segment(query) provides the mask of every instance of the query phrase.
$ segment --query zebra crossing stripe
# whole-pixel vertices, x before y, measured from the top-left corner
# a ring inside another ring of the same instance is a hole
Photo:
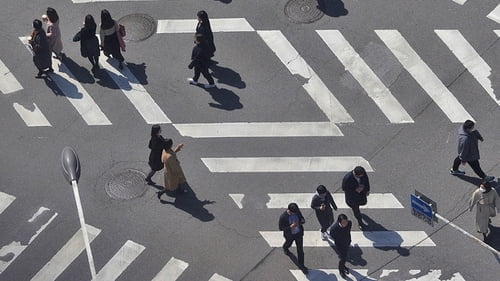
[[[363,166],[368,172],[374,172],[369,162],[362,157],[354,156],[342,156],[334,157],[327,156],[323,157],[268,157],[214,158],[200,158],[211,172],[225,173],[230,172],[240,173],[253,172],[346,172],[351,170],[356,166]]]
[[[306,275],[300,270],[290,270],[291,273],[297,281],[332,281],[343,280],[339,273],[339,269],[310,269],[308,274]],[[379,277],[373,277],[373,273],[368,276],[368,269],[353,269],[349,269],[350,275],[349,273],[350,280],[374,281],[383,279],[384,277],[388,277],[394,280],[403,280],[400,271],[397,269],[382,269],[381,273]],[[434,281],[438,280],[449,281],[465,281],[464,277],[458,272],[454,273],[450,279],[441,280],[442,272],[441,270],[430,269],[425,274],[420,270],[409,270],[408,275],[411,279],[407,279],[406,281]],[[396,273],[398,275],[392,275]],[[411,276],[417,276],[412,278]]]
[[[232,280],[220,275],[216,273],[207,281],[232,281]]]
[[[300,55],[282,33],[278,30],[270,30],[268,31],[257,31],[257,33],[293,75],[298,75],[307,81],[302,86],[319,107],[325,114],[331,122],[337,123],[350,122],[355,122],[352,118],[341,104],[314,71]]]
[[[0,192],[0,214],[4,212],[3,211],[17,198],[14,196],[10,195],[6,193]]]
[[[152,281],[175,281],[186,269],[189,265],[189,264],[181,260],[172,257],[156,276],[154,278]]]
[[[453,0],[453,2],[458,3],[456,4],[464,5],[467,0]]]
[[[424,231],[352,231],[351,234],[352,241],[351,245],[361,247],[411,247],[415,246],[419,247],[430,246],[437,246]],[[304,231],[303,246],[308,247],[330,247],[331,241],[324,241],[321,239],[319,231]],[[283,231],[258,231],[261,235],[271,247],[280,247],[284,244]]]
[[[349,72],[355,78],[365,91],[370,98],[375,102],[391,123],[414,123],[411,117],[383,83],[370,68],[366,63],[345,38],[338,30],[315,30],[318,34]]]
[[[436,75],[420,57],[404,38],[397,30],[375,30],[376,33],[399,61],[412,76],[442,110],[452,123],[460,123],[468,119],[473,120],[472,116],[464,108],[454,96],[439,79]]]
[[[500,30],[494,30],[494,32],[498,35],[496,36],[500,37]]]
[[[52,126],[45,116],[34,102],[33,105],[33,109],[31,110],[16,102],[15,103],[14,101],[13,106],[16,111],[23,120],[28,127]]]
[[[98,281],[109,281],[116,280],[129,265],[144,251],[145,247],[141,245],[130,240],[127,240],[126,242],[119,250],[106,264],[98,273],[96,277]]]
[[[491,68],[480,56],[458,30],[435,30],[435,32],[453,53],[475,78],[497,104],[500,105],[500,99],[495,96],[491,81],[489,78],[491,74]]]
[[[0,59],[0,91],[4,94],[9,94],[23,89],[22,85],[21,85],[15,77],[2,61]]]
[[[108,60],[112,62],[110,63],[104,60],[101,63],[104,68],[110,75],[109,75],[120,88],[125,95],[148,124],[172,123],[171,121],[161,109],[146,90],[140,83],[138,80],[126,66],[121,70],[118,70],[118,62],[115,60]]]
[[[490,12],[486,17],[498,23],[500,23],[500,4],[498,4],[495,9]]]
[[[210,21],[211,28],[213,32],[251,32],[256,31],[248,22],[245,18],[211,18]],[[197,19],[172,19],[168,20],[158,20],[157,25],[157,33],[189,33],[194,34],[198,21]]]
[[[83,235],[80,228],[65,245],[53,256],[49,262],[45,264],[41,270],[30,280],[32,281],[38,281],[55,280],[85,249]],[[99,234],[101,230],[92,226],[87,225],[87,229],[89,237],[89,243],[93,241]]]
[[[11,256],[7,259],[0,259],[0,274],[5,271],[12,262],[34,241],[37,237],[57,216],[57,212],[53,212],[55,213],[42,225],[35,231],[28,241],[12,241],[11,243],[0,248],[0,256],[5,257]],[[35,220],[43,213],[50,210],[44,207],[40,207],[38,211],[28,220],[28,223],[39,223]],[[22,233],[24,235],[28,233]]]
[[[235,123],[203,123],[181,124],[172,124],[182,136],[186,136],[196,138],[205,138],[250,137],[304,137],[327,136],[344,136],[338,126],[330,122],[253,122]]]

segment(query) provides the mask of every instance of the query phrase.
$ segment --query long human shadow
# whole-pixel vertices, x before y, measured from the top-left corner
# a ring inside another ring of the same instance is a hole
[[[363,266],[367,265],[367,261],[362,257],[363,253],[363,252],[360,247],[356,244],[352,244],[349,248],[347,258],[347,262],[355,266]],[[334,250],[338,257],[339,253],[332,238],[329,238],[327,242],[329,243],[330,247]]]
[[[241,104],[239,96],[233,92],[227,89],[214,87],[214,88],[205,89],[211,96],[213,100],[218,103],[209,102],[209,106],[219,109],[230,111],[243,108],[243,105]]]
[[[473,177],[465,175],[456,175],[456,177],[462,180],[470,183],[474,185],[474,186],[478,186],[480,185],[482,181],[481,179],[477,177]]]
[[[214,1],[218,1],[225,4],[228,4],[232,2],[232,0],[216,0]]]
[[[172,205],[177,208],[185,212],[191,214],[195,218],[199,219],[200,221],[205,222],[211,221],[214,219],[214,215],[209,212],[204,206],[208,204],[214,204],[216,201],[204,200],[199,200],[196,195],[196,194],[189,185],[188,183],[184,183],[180,188],[185,188],[188,192],[179,194],[174,192],[167,192],[167,197],[174,198],[173,202],[161,199],[160,202],[163,204],[167,204]]]
[[[65,73],[68,75],[74,74],[73,75],[78,82],[86,84],[91,84],[95,83],[95,79],[94,78],[87,68],[78,64],[73,60],[69,57],[65,56],[63,61],[61,62],[67,67],[65,68],[60,68],[59,71],[63,72],[67,69],[67,70],[72,73]]]
[[[240,74],[229,68],[223,67],[215,64],[210,66],[210,68],[212,71],[211,75],[216,78],[217,78],[217,83],[222,84],[224,84],[235,87],[239,89],[242,89],[246,87],[246,83],[242,80]]]
[[[368,216],[366,214],[362,214],[363,219],[367,222],[367,227],[366,225],[364,232],[363,230],[363,235],[368,239],[374,241],[374,248],[376,248],[384,251],[395,250],[397,251],[399,255],[404,256],[409,256],[410,252],[408,248],[401,247],[403,240],[401,236],[397,232],[389,230],[380,224],[376,222]],[[390,239],[394,244],[399,246],[391,246],[377,245],[377,241],[370,236],[371,232],[375,232],[378,231],[388,231],[387,235],[390,235]]]
[[[341,0],[317,0],[318,4],[317,8],[321,11],[326,15],[332,17],[336,17],[345,16],[349,13],[348,12],[347,8],[346,10],[344,4]]]

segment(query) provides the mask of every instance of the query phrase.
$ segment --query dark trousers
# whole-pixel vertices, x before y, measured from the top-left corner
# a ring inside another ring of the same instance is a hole
[[[349,244],[345,245],[338,245],[336,244],[337,251],[338,251],[339,260],[338,269],[339,267],[339,272],[343,273],[346,269],[345,263],[346,263],[348,251],[349,249]]]
[[[347,205],[352,209],[354,216],[357,220],[359,225],[362,225],[362,218],[359,206],[360,206],[359,204],[355,203],[351,203]]]
[[[318,220],[321,226],[321,232],[326,232],[329,227],[333,224],[333,212],[330,210],[327,209],[318,214],[317,215]]]
[[[473,160],[475,161],[467,161],[467,162],[473,170],[480,178],[484,178],[486,176],[482,169],[481,168],[478,160]],[[461,160],[459,157],[458,155],[453,162],[453,168],[452,166],[453,171],[457,171],[462,161]]]
[[[293,235],[290,237],[284,239],[286,239],[284,244],[283,245],[283,249],[288,250],[291,246],[294,241],[295,241],[296,246],[297,250],[297,255],[298,261],[300,266],[304,266],[304,260],[303,241],[303,236],[299,234],[295,234],[297,235]]]
[[[155,171],[151,169],[150,170],[150,171],[146,177],[145,180],[147,181],[151,181],[152,178],[156,172],[157,171]]]
[[[193,80],[197,82],[200,76],[200,72],[205,78],[209,83],[209,84],[213,85],[214,83],[214,81],[211,75],[208,70],[208,67],[202,66],[195,66],[194,69],[194,75]]]

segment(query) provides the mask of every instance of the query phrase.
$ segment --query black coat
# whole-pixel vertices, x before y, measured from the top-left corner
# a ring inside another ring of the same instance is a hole
[[[213,32],[212,31],[209,23],[201,22],[200,21],[197,25],[196,29],[196,33],[202,34],[207,45],[207,53],[209,57],[213,57],[216,50],[216,48],[214,44]]]
[[[311,206],[315,211],[318,218],[318,219],[323,216],[329,213],[331,214],[332,212],[332,206],[334,210],[337,210],[337,207],[331,194],[328,190],[324,199],[323,199],[316,193],[313,197],[311,202]],[[320,210],[321,204],[325,204],[325,210],[322,211]]]
[[[92,28],[90,28],[82,27],[80,31],[80,46],[81,56],[84,57],[100,56],[99,43],[96,34],[96,27]]]
[[[283,234],[286,239],[289,239],[293,237],[290,226],[289,219],[290,215],[286,211],[280,216],[279,221],[279,230],[283,231]],[[299,228],[300,230],[298,234],[295,235],[303,236],[304,232],[303,224],[305,223],[305,220],[303,216],[299,210],[298,214],[299,220]]]
[[[197,44],[193,47],[191,59],[191,63],[189,64],[188,68],[192,69],[194,67],[208,67],[209,65],[209,58],[207,54],[207,48],[205,44],[201,43]]]
[[[335,243],[335,245],[340,246],[346,246],[350,245],[351,241],[351,235],[350,230],[351,232],[352,222],[348,220],[348,225],[345,227],[341,227],[339,223],[339,221],[336,221],[330,229],[330,235],[333,239]]]
[[[365,205],[367,202],[367,194],[370,190],[369,180],[367,175],[360,178],[360,183],[364,185],[364,190],[360,193],[356,193],[356,188],[360,186],[352,171],[346,174],[343,179],[342,184],[342,188],[345,193],[345,201],[349,206],[354,205]]]
[[[51,62],[51,53],[45,31],[41,28],[34,31],[32,37],[32,39],[28,42],[31,44],[34,55],[33,57],[33,61],[38,70],[42,70],[50,67],[52,63]]]
[[[149,157],[149,161],[148,163],[153,171],[158,171],[162,169],[163,169],[163,164],[161,160],[162,151],[163,151],[166,141],[160,134],[159,136],[155,136],[151,137],[150,141],[148,146],[151,150]]]

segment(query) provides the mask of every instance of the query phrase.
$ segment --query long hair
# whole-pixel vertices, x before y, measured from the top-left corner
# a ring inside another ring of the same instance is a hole
[[[210,32],[212,31],[211,28],[210,22],[208,16],[208,14],[203,10],[202,10],[197,13],[198,18],[200,18],[202,22],[201,21],[201,25],[206,26],[210,31]]]
[[[47,16],[50,21],[50,22],[55,23],[59,20],[59,17],[55,9],[50,7],[48,7],[46,13]]]
[[[92,15],[88,14],[89,15],[86,15],[84,22],[84,26],[89,30],[93,30],[95,31],[97,26],[96,25],[95,21]]]
[[[108,29],[114,26],[115,23],[110,14],[108,10],[104,9],[101,12],[101,26],[99,26],[103,29]]]
[[[151,131],[151,137],[155,137],[161,129],[160,125],[156,124],[152,126]]]

